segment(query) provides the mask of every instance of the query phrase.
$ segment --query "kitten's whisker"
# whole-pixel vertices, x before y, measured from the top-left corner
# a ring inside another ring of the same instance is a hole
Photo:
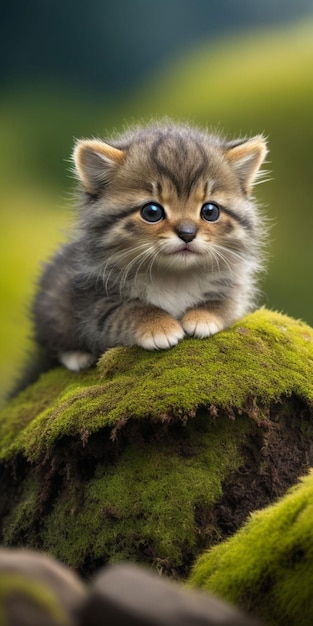
[[[147,244],[143,243],[135,247],[130,250],[124,250],[120,244],[121,252],[116,252],[112,257],[111,255],[105,264],[101,269],[101,272],[98,278],[98,280],[100,279],[104,285],[107,293],[108,293],[108,286],[111,276],[112,272],[114,272],[114,283],[118,282],[124,285],[126,281],[127,274],[129,273],[130,266],[137,261],[138,257],[145,252],[145,250],[134,258],[127,264],[126,268],[123,268],[121,275],[117,270],[117,264],[121,262],[125,258],[131,254],[133,255],[134,251],[143,249],[145,249]]]
[[[153,246],[149,246],[151,247],[146,251],[146,255],[139,264],[135,274],[135,286],[137,283],[137,279],[139,271],[143,264],[147,259],[148,262],[149,257],[153,256],[154,248]],[[148,266],[149,274],[152,281],[151,270],[150,272],[151,261]]]
[[[152,256],[151,260],[149,264],[149,276],[152,284],[154,283],[153,279],[152,270],[153,264],[160,253],[162,251],[158,250],[155,250],[153,255]]]
[[[116,270],[116,264],[120,262],[125,258],[127,258],[127,256],[133,256],[134,252],[138,250],[146,249],[147,245],[146,243],[143,243],[139,245],[130,249],[125,250],[123,247],[119,253],[118,251],[113,255],[110,256],[106,264],[110,263]],[[137,258],[136,256],[135,259]]]
[[[217,245],[219,244],[214,244],[216,248],[223,251],[224,252],[226,257],[228,256],[226,255],[231,255],[239,260],[243,262],[246,262],[246,257],[241,254],[237,251],[230,248],[226,248],[225,246]]]
[[[215,244],[212,247],[212,254],[214,250],[214,257],[216,262],[218,266],[218,272],[222,271],[220,269],[219,260],[221,260],[228,269],[231,275],[232,273],[233,275],[233,270],[226,256],[221,252],[220,247],[224,252],[224,248]],[[213,274],[213,269],[212,272]]]
[[[135,264],[139,262],[137,261],[142,257],[137,267],[134,279],[136,284],[138,273],[140,269],[144,263],[149,257],[151,253],[152,247],[147,249],[147,244],[144,244],[138,247],[139,250],[142,247],[146,248],[141,252],[127,264],[122,273],[120,283],[120,292],[122,287],[124,287],[127,280],[128,275]]]
[[[213,274],[215,270],[214,266],[214,262],[217,266],[218,273],[219,271],[220,273],[220,268],[219,255],[215,249],[213,248],[215,248],[214,244],[211,244],[210,248],[206,251],[206,253],[210,258],[212,266],[211,265],[211,270],[212,274]]]

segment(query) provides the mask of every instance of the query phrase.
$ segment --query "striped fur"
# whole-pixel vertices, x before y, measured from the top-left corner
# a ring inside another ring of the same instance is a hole
[[[37,341],[53,358],[57,358],[70,369],[86,368],[109,347],[120,345],[138,345],[148,349],[168,349],[186,336],[206,337],[227,327],[255,306],[257,293],[256,278],[263,264],[264,225],[251,194],[252,187],[266,154],[265,140],[262,136],[231,142],[189,126],[163,122],[133,129],[116,139],[106,142],[99,139],[78,141],[74,151],[74,163],[81,187],[77,225],[71,241],[58,251],[43,273],[34,305],[35,332]],[[155,203],[164,210],[163,218],[156,222],[147,222],[141,210],[148,203]],[[212,222],[205,220],[201,211],[205,203],[213,203],[220,210],[218,219]]]

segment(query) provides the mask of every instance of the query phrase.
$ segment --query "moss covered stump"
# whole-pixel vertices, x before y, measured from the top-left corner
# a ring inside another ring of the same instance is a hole
[[[77,374],[58,368],[47,373],[2,410],[0,417],[0,468],[2,488],[0,498],[0,542],[6,546],[21,545],[46,550],[84,575],[89,575],[100,565],[110,561],[127,560],[146,563],[175,577],[186,577],[196,557],[206,549],[236,532],[252,511],[271,503],[313,465],[313,379],[313,329],[300,322],[261,308],[229,329],[206,340],[186,339],[169,351],[150,353],[138,348],[115,348],[105,354],[94,369]]]

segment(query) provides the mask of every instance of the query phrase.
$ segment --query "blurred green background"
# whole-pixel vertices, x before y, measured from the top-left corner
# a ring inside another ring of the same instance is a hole
[[[10,385],[31,346],[30,338],[31,328],[28,311],[41,264],[64,238],[71,221],[73,182],[70,172],[70,155],[75,137],[108,136],[128,124],[165,115],[223,131],[232,138],[264,132],[269,138],[271,180],[255,190],[271,224],[268,272],[262,284],[262,303],[313,324],[313,296],[311,286],[313,235],[313,0],[264,0],[260,3],[243,0],[117,0],[113,3],[103,0],[90,0],[88,4],[72,0],[18,0],[3,6],[0,27],[1,76],[0,135],[1,220],[0,231],[0,386],[3,393]]]

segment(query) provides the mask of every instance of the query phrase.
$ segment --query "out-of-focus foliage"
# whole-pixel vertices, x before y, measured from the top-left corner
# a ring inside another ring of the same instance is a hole
[[[248,0],[128,0],[89,0],[87,4],[82,0],[47,0],[15,0],[2,4],[0,26],[0,66],[4,84],[15,84],[16,80],[41,82],[46,79],[81,90],[105,94],[113,91],[125,95],[125,91],[146,78],[173,55],[179,55],[201,41],[216,41],[218,37],[236,33],[245,29],[283,23],[302,18],[312,11],[312,0],[263,0],[259,3]]]
[[[233,137],[263,132],[269,137],[271,181],[256,189],[257,198],[266,205],[264,212],[271,220],[269,273],[263,285],[265,304],[313,324],[313,297],[309,283],[312,268],[313,196],[312,165],[313,55],[312,20],[306,24],[260,33],[253,33],[204,45],[157,74],[129,97],[92,102],[84,94],[47,87],[35,93],[30,89],[17,90],[2,100],[0,111],[0,170],[3,207],[0,234],[0,278],[1,328],[0,380],[5,387],[23,356],[23,349],[30,326],[24,313],[29,302],[40,259],[46,259],[62,236],[59,232],[68,221],[69,192],[73,186],[69,173],[70,166],[68,162],[74,136],[109,135],[127,124],[165,115],[218,129]]]

